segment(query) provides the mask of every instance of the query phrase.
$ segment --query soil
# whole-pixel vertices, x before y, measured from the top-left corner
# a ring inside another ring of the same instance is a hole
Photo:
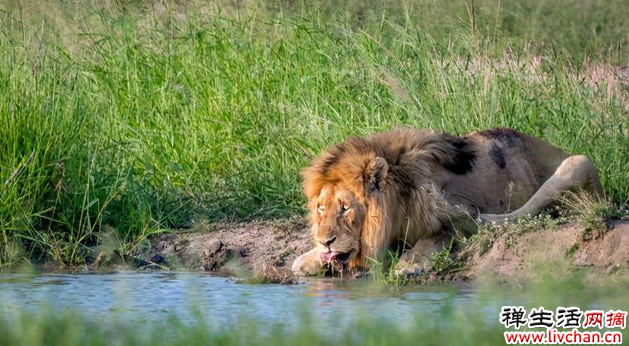
[[[457,273],[453,278],[474,278],[485,275],[506,279],[511,279],[534,276],[541,270],[548,269],[552,266],[560,265],[566,269],[587,268],[596,274],[611,274],[629,268],[629,220],[617,220],[609,223],[609,229],[583,237],[588,233],[578,222],[574,221],[558,227],[552,230],[538,230],[517,235],[506,233],[498,236],[488,250],[482,251],[477,243],[461,253],[459,257],[465,261],[465,269]]]
[[[312,248],[312,239],[305,220],[297,218],[289,220],[269,221],[260,221],[236,224],[203,224],[195,226],[192,231],[159,234],[151,239],[151,250],[143,255],[143,259],[151,265],[167,268],[207,271],[224,275],[232,275],[257,282],[294,283],[298,279],[291,274],[290,268],[294,258]],[[452,255],[463,264],[456,272],[438,276],[439,281],[466,281],[485,275],[501,278],[506,280],[534,275],[543,266],[553,263],[563,263],[566,268],[587,268],[595,272],[608,274],[629,268],[629,220],[617,220],[609,223],[609,229],[586,238],[584,229],[576,220],[556,227],[551,230],[532,230],[518,233],[508,232],[494,236],[490,244],[473,243]]]
[[[293,283],[296,279],[292,274],[290,268],[296,257],[312,248],[312,237],[305,220],[299,218],[291,219],[230,224],[231,223],[202,224],[195,227],[192,232],[167,233],[161,234],[151,239],[151,250],[144,256],[147,263],[178,269],[208,271],[223,275],[230,275],[258,282]]]

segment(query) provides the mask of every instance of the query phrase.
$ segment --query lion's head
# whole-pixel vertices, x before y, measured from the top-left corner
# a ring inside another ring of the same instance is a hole
[[[322,249],[320,257],[323,263],[334,264],[346,264],[356,259],[361,248],[360,241],[367,210],[363,196],[359,196],[341,184],[329,183],[323,186],[318,196],[311,200],[311,228],[317,245]]]
[[[338,145],[331,148],[308,168],[302,171],[304,192],[308,198],[309,219],[315,242],[321,250],[320,257],[321,261],[334,267],[361,267],[365,265],[365,257],[371,246],[364,242],[369,238],[367,234],[375,216],[373,209],[377,202],[378,195],[384,190],[388,168],[387,160],[377,156],[375,152],[367,153],[359,151],[360,138],[352,138],[346,144],[351,142],[355,146]]]

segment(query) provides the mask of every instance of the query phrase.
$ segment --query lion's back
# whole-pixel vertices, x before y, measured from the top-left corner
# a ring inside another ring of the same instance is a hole
[[[468,175],[461,177],[453,183],[453,188],[465,189],[468,196],[475,200],[483,213],[505,213],[520,207],[536,192],[543,183],[554,171],[560,162],[567,157],[566,153],[547,142],[510,129],[502,128],[497,128],[472,133],[466,137],[472,142],[477,156],[475,161],[473,170]]]

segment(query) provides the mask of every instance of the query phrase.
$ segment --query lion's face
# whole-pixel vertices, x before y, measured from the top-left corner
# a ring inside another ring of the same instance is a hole
[[[314,197],[309,203],[311,228],[317,245],[321,250],[321,261],[336,268],[343,267],[356,257],[360,249],[360,238],[365,220],[366,210],[365,204],[348,189],[337,183],[324,185],[318,196]]]

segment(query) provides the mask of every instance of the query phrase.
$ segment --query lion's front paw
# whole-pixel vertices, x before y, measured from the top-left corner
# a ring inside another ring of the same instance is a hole
[[[302,276],[317,275],[322,270],[323,264],[319,258],[319,254],[315,248],[307,253],[300,256],[295,259],[292,266],[292,270],[293,274]]]
[[[425,264],[417,263],[411,263],[404,261],[399,261],[395,268],[395,275],[399,277],[408,278],[420,276],[426,272],[426,268]]]

